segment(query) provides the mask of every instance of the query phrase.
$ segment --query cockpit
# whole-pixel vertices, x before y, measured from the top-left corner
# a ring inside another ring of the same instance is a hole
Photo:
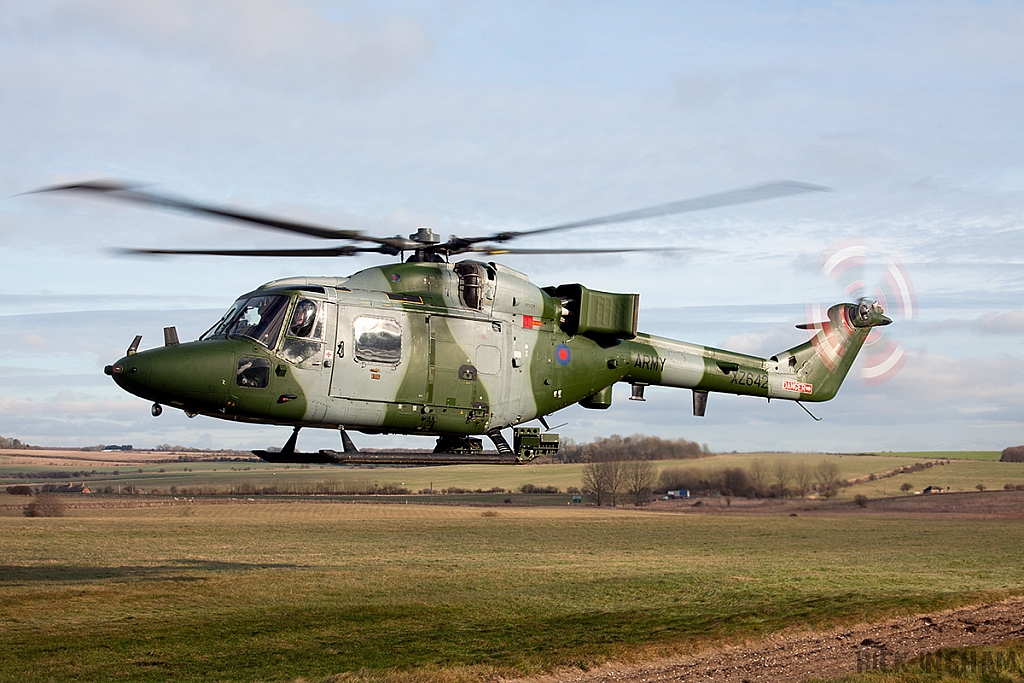
[[[301,366],[319,365],[323,359],[325,322],[322,302],[306,296],[278,293],[268,293],[242,297],[225,313],[217,323],[201,336],[199,340],[216,339],[246,339],[254,341],[271,350],[277,350],[280,343],[279,355],[286,361]]]

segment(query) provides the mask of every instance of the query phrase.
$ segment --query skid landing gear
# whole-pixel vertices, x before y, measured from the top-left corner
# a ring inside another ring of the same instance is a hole
[[[257,450],[251,451],[263,460],[274,463],[345,464],[443,465],[460,464],[515,464],[519,462],[512,449],[496,429],[487,435],[494,442],[499,452],[483,452],[482,440],[464,436],[446,435],[439,437],[433,453],[420,453],[405,451],[382,451],[362,452],[358,450],[344,428],[340,429],[343,451],[324,449],[314,453],[304,453],[296,451],[297,436],[301,428],[297,425],[281,450]]]

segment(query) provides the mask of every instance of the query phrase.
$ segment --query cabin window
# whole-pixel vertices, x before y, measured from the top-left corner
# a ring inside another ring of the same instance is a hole
[[[236,376],[236,383],[239,387],[256,388],[265,388],[269,385],[270,371],[270,361],[264,358],[245,356],[239,358]]]
[[[355,361],[398,365],[401,360],[402,331],[400,323],[396,319],[371,317],[359,317],[354,320],[353,325],[355,345],[354,356]]]

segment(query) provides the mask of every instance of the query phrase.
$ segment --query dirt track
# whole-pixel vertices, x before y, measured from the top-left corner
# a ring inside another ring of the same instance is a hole
[[[691,683],[744,683],[748,681],[801,682],[813,676],[822,678],[857,672],[859,663],[862,668],[882,668],[946,647],[992,644],[1024,637],[1024,598],[1013,598],[1006,601],[846,628],[816,633],[780,633],[763,640],[688,656],[634,665],[608,665],[585,672],[578,670],[529,679],[519,679],[517,683],[644,683],[668,681]]]

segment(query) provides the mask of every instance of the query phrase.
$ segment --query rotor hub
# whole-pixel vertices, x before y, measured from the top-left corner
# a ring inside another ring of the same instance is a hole
[[[410,240],[414,241],[421,244],[433,246],[440,243],[441,237],[430,228],[428,227],[419,227],[415,233],[409,235]]]

